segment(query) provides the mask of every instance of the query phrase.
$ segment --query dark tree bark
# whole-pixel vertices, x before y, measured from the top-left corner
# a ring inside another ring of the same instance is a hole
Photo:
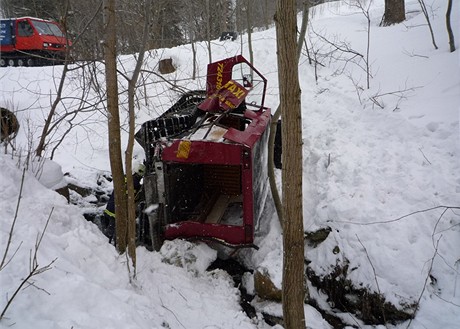
[[[448,34],[449,40],[449,42],[450,52],[454,52],[456,50],[455,46],[454,35],[451,26],[451,20],[452,0],[448,0],[448,5],[446,13],[446,26]]]
[[[405,4],[404,0],[385,0],[385,8],[384,15],[382,19],[381,26],[387,26],[399,23],[405,20]]]
[[[301,96],[298,74],[297,53],[296,0],[278,0],[275,19],[276,27],[278,62],[278,69],[280,96],[280,104],[282,116],[282,152],[283,218],[283,273],[282,294],[285,329],[294,329],[305,328],[304,301],[304,239],[302,201],[302,169]]]

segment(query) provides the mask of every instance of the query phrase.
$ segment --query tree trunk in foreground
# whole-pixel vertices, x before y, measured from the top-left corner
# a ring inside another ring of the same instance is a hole
[[[296,0],[278,0],[275,19],[277,40],[279,87],[280,91],[280,103],[282,115],[282,165],[283,213],[283,275],[282,292],[284,321],[286,329],[294,329],[305,328],[304,301],[304,235],[302,213],[302,150],[300,86],[298,76],[296,28]]]
[[[127,243],[127,209],[126,186],[124,176],[121,149],[120,122],[118,104],[118,95],[116,53],[116,25],[115,0],[106,0],[104,7],[104,12],[106,20],[105,25],[105,36],[104,49],[107,97],[108,123],[108,132],[110,161],[113,180],[113,186],[115,193],[116,234],[116,245],[119,252],[121,253],[125,252]]]
[[[278,190],[276,182],[274,168],[275,168],[274,157],[274,147],[276,134],[278,129],[277,124],[281,116],[281,106],[279,105],[275,111],[272,116],[272,121],[270,127],[270,132],[268,148],[268,172],[271,191],[276,210],[281,226],[283,225],[282,210],[282,204],[280,196]],[[302,23],[300,32],[298,37],[297,44],[297,65],[298,65],[307,29],[309,12],[310,4],[309,0],[304,2],[302,18]],[[306,42],[305,43],[306,50],[308,54],[308,48]]]

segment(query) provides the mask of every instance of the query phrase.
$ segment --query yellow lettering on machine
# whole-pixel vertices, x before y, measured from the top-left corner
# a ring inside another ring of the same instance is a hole
[[[179,144],[176,156],[177,158],[186,159],[190,156],[189,155],[191,147],[191,141],[186,140],[182,140]]]

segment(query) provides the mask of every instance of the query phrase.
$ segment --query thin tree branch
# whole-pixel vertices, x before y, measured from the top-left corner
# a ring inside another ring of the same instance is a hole
[[[371,260],[368,252],[366,248],[362,242],[361,241],[358,235],[356,233],[356,236],[359,242],[364,249],[367,258],[372,268],[374,276],[374,279],[376,283],[377,290],[379,295],[382,296],[382,294],[379,285],[375,268]],[[385,310],[382,304],[381,305],[381,310],[384,323],[386,323],[387,322],[385,314]]]
[[[430,262],[430,264],[426,278],[424,283],[423,288],[417,301],[416,304],[413,316],[410,320],[406,328],[407,329],[409,328],[412,322],[415,317],[415,313],[416,313],[418,308],[420,304],[420,301],[423,295],[427,285],[427,283],[431,275],[431,273],[433,266],[434,260],[437,254],[439,242],[442,236],[440,236],[437,241],[435,246],[435,250]]]
[[[39,267],[38,261],[37,257],[40,246],[49,223],[53,212],[54,208],[52,208],[42,233],[38,235],[35,245],[33,255],[31,253],[31,257],[29,265],[29,273],[22,281],[16,289],[13,294],[8,300],[5,306],[0,315],[0,320],[3,319],[6,312],[11,305],[13,301],[18,294],[23,288],[26,283],[28,283],[33,286],[40,289],[33,284],[28,281],[34,276],[40,275],[46,271],[50,270],[52,265],[57,259],[56,258],[46,265],[42,267]]]
[[[366,225],[386,224],[396,222],[403,219],[419,213],[422,213],[437,209],[444,209],[442,208],[451,209],[460,209],[460,206],[444,206],[440,205],[442,206],[437,206],[421,210],[415,211],[397,218],[385,221],[379,221],[364,223],[360,222],[346,221],[335,221],[335,222],[359,225],[368,226]]]
[[[0,264],[0,271],[4,269],[5,266],[9,263],[16,253],[17,251],[20,247],[20,244],[17,249],[14,253],[10,260],[5,263],[8,252],[11,245],[14,228],[17,220],[19,210],[20,202],[22,197],[23,185],[24,187],[25,171],[25,167],[23,170],[19,192],[16,208],[15,213],[8,237],[7,245]]]

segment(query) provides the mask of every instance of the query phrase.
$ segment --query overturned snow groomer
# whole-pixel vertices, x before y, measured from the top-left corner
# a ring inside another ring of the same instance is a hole
[[[241,55],[209,64],[207,74],[207,90],[186,93],[171,108],[158,118],[144,123],[135,138],[144,148],[146,155],[146,173],[144,177],[145,205],[149,239],[153,249],[159,250],[164,239],[180,238],[216,241],[231,247],[254,247],[254,235],[260,220],[269,188],[267,174],[267,151],[270,117],[270,110],[264,106],[266,79]]]

